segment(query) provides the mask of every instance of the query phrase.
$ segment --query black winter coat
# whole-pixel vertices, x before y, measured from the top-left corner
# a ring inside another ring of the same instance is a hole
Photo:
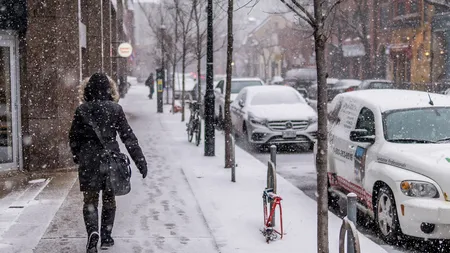
[[[107,145],[108,149],[119,152],[119,146],[116,140],[117,132],[125,145],[131,157],[140,171],[147,170],[147,164],[144,156],[136,137],[128,123],[123,110],[120,105],[112,101],[104,101],[96,101],[86,102],[80,105],[76,110],[69,135],[70,145],[74,160],[79,166],[78,173],[79,171],[80,191],[95,191],[104,190],[104,186],[105,176],[100,173],[100,158],[103,151],[103,147],[95,132],[88,122],[94,120],[99,128],[103,138]]]

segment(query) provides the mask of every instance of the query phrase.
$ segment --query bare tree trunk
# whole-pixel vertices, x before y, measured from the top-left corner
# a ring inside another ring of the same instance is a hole
[[[327,166],[327,105],[328,101],[327,96],[326,71],[325,52],[326,39],[324,24],[323,9],[322,0],[314,0],[314,16],[316,22],[314,32],[316,59],[318,82],[317,106],[318,118],[318,128],[317,149],[316,158],[317,180],[317,189],[318,193],[317,206],[317,215],[318,219],[317,224],[317,247],[318,253],[329,253],[328,224],[328,189]]]
[[[197,63],[197,99],[198,103],[201,103],[201,45],[200,24],[200,17],[198,14],[197,6],[198,2],[198,0],[193,0],[194,11],[196,26],[196,31],[197,47],[196,51]]]
[[[181,121],[184,122],[185,120],[185,77],[186,59],[186,35],[184,31],[183,37],[182,54],[182,116]]]
[[[177,56],[178,32],[178,11],[175,11],[175,28],[174,37],[173,52],[174,50],[173,57],[173,63],[172,70],[173,68],[172,77],[172,111],[174,115],[175,113],[175,90],[176,66],[178,61],[177,60]],[[178,1],[176,0],[174,1],[175,5],[175,10],[179,9],[178,8]]]
[[[228,0],[228,8],[227,12],[228,16],[228,30],[227,53],[227,66],[226,73],[227,71],[226,84],[225,103],[224,114],[225,118],[224,122],[225,140],[225,168],[230,168],[233,166],[233,162],[231,158],[231,150],[232,150],[230,137],[232,125],[231,119],[230,108],[231,83],[232,75],[233,48],[233,39],[234,41],[233,34],[233,0]]]

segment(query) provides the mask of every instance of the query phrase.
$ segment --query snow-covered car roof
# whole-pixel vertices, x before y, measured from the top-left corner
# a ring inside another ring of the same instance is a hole
[[[246,90],[249,97],[250,97],[259,92],[281,91],[293,91],[298,93],[299,92],[295,89],[289,86],[279,85],[265,85],[263,86],[252,86],[246,87],[242,90]]]
[[[356,86],[360,85],[362,82],[361,80],[353,79],[341,79],[335,84],[339,85],[343,85],[348,86],[346,85]]]
[[[381,82],[392,83],[392,81],[383,79],[366,79],[368,80],[363,80],[363,82]]]
[[[287,71],[286,74],[285,80],[299,79],[300,80],[317,80],[317,69],[303,68],[301,69],[292,69]]]
[[[230,81],[234,82],[238,82],[243,81],[241,82],[248,81],[258,81],[264,84],[266,84],[259,78],[253,78],[249,77],[251,78],[232,78],[232,80]],[[218,82],[223,80],[226,84],[226,78],[223,79],[216,82],[218,83]]]
[[[232,78],[232,82],[237,81],[261,81],[261,82],[263,81],[259,78]]]
[[[189,77],[186,77],[185,80],[185,91],[192,91],[196,85],[196,81],[193,79]],[[182,78],[180,75],[175,81],[175,90],[178,91],[182,91]]]
[[[450,107],[450,100],[448,96],[434,93],[430,93],[419,91],[390,89],[386,90],[379,89],[381,90],[362,90],[339,94],[335,99],[341,97],[345,99],[352,98],[358,99],[377,107],[383,112],[393,110],[413,108],[436,107]],[[430,96],[433,103],[435,105],[430,105]]]
[[[336,84],[339,80],[340,79],[334,78],[327,78],[326,80],[327,84]]]

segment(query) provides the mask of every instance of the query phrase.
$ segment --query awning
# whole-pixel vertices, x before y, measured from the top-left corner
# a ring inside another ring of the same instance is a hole
[[[404,54],[409,58],[413,57],[412,56],[412,49],[410,45],[408,44],[390,44],[392,45],[388,45],[386,49],[386,54],[390,54],[392,58],[393,57],[398,54]]]
[[[345,57],[354,57],[363,56],[366,54],[365,49],[363,44],[359,43],[358,44],[342,45],[343,55]]]
[[[401,51],[405,51],[409,49],[410,47],[410,45],[408,44],[390,44],[392,45],[388,45],[387,48],[388,49],[391,51],[397,51],[395,52]]]

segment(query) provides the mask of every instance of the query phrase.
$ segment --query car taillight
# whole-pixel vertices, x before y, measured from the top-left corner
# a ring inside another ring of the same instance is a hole
[[[355,90],[355,87],[351,87],[349,88],[348,88],[344,91],[346,92],[350,92]]]

